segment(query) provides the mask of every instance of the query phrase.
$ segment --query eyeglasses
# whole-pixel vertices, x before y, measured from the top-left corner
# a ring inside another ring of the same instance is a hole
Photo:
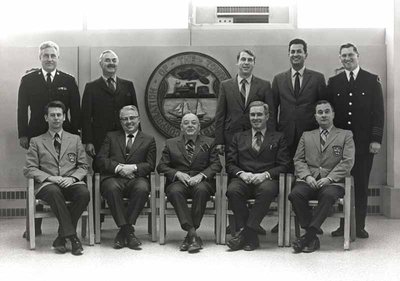
[[[120,120],[124,122],[132,121],[137,119],[138,118],[140,117],[138,116],[129,116],[127,117],[120,117]]]

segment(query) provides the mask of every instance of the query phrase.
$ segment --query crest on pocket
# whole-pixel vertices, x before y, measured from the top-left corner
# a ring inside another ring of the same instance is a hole
[[[338,157],[341,156],[342,156],[343,148],[340,146],[334,146],[332,147],[334,156]]]
[[[78,156],[74,153],[69,153],[67,154],[68,158],[68,159],[71,163],[75,163],[76,161],[76,157]]]

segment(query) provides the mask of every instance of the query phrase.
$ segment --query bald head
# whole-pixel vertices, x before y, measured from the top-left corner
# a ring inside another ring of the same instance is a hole
[[[181,130],[184,135],[189,136],[193,136],[197,135],[200,131],[200,122],[198,118],[195,114],[191,113],[187,113],[182,117],[181,126]]]

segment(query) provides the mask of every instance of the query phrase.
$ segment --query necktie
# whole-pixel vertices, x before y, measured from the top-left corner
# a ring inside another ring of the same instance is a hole
[[[50,86],[52,82],[51,79],[51,73],[48,72],[46,75],[46,83],[49,87]]]
[[[59,157],[61,146],[61,141],[60,137],[58,133],[57,132],[54,136],[54,145],[56,152],[58,155]]]
[[[247,81],[246,79],[242,79],[240,83],[241,83],[241,87],[240,91],[243,103],[245,104],[246,102],[246,87]]]
[[[323,129],[320,135],[320,139],[321,147],[324,147],[327,139],[328,134],[329,134],[328,130],[324,129]]]
[[[110,76],[107,80],[107,83],[108,87],[112,93],[114,93],[116,89],[114,83],[114,79],[111,77]]]
[[[128,141],[126,145],[126,155],[129,155],[131,151],[133,144],[133,136],[134,135],[130,134],[128,136]]]
[[[194,154],[195,146],[193,141],[192,140],[188,140],[185,146],[185,150],[186,149],[189,160],[191,160]]]
[[[255,140],[253,142],[253,146],[252,144],[253,149],[257,152],[259,152],[260,148],[261,148],[262,140],[262,133],[260,132],[256,132],[255,135]]]
[[[300,90],[300,79],[299,77],[300,73],[298,72],[296,72],[295,75],[294,93],[295,97],[298,97]]]
[[[354,74],[351,70],[350,74],[350,78],[349,81],[350,89],[353,89],[355,83]]]

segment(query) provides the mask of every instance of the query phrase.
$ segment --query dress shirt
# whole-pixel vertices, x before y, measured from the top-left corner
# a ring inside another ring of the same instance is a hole
[[[53,82],[56,72],[56,69],[51,72],[50,73],[51,81]],[[47,74],[48,72],[43,69],[42,68],[42,73],[46,82],[47,79]]]
[[[300,73],[299,74],[300,87],[301,89],[303,78],[305,67],[304,65],[300,70],[297,71],[292,68],[291,69],[291,73],[292,85],[294,89],[295,84],[296,72]]]
[[[108,78],[112,78],[113,79],[112,82],[114,86],[114,89],[118,88],[116,87],[117,85],[116,83],[117,79],[116,75],[114,75],[110,77],[106,77],[102,75],[102,77],[104,80],[107,86],[108,86]]]
[[[57,132],[59,136],[60,138],[60,142],[62,139],[62,137],[63,129],[60,129],[60,131],[56,132],[54,132],[50,130],[48,131],[50,134],[53,140],[54,140],[54,137]]]
[[[245,104],[247,104],[247,102],[248,98],[251,85],[252,77],[252,75],[251,75],[247,78],[243,78],[238,75],[237,78],[237,79],[238,86],[239,92],[242,86],[241,80],[242,81],[244,79],[248,82],[245,84],[246,94],[245,100]]]
[[[359,72],[360,68],[358,65],[357,68],[356,67],[353,71],[352,70],[354,79],[355,81]],[[345,70],[346,76],[348,81],[350,81],[350,72],[352,71]]]
[[[135,164],[126,164],[120,163],[116,166],[115,171],[116,175],[121,169],[123,166],[128,165],[132,165],[132,168],[133,166],[135,173],[137,170],[137,165]],[[129,135],[133,135],[132,140],[132,144],[133,144],[137,135],[138,131],[137,131],[133,133],[129,133],[125,132],[125,146],[126,146],[129,140],[128,134]]]

